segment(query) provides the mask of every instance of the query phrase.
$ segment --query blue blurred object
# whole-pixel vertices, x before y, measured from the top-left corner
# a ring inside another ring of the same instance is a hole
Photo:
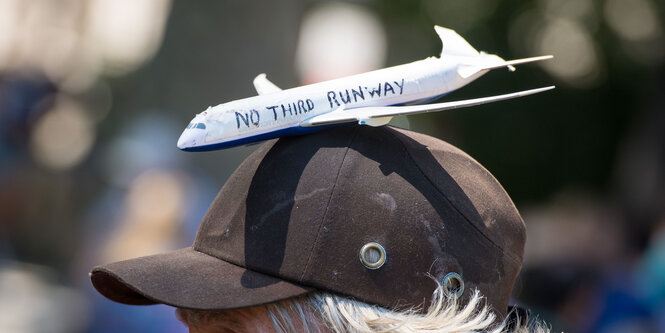
[[[654,236],[642,259],[639,267],[637,271],[637,286],[640,293],[649,307],[653,309],[662,308],[665,304],[665,229],[654,235]]]
[[[632,269],[627,269],[623,270],[616,267],[607,277],[600,289],[601,308],[590,332],[598,333],[621,332],[656,332],[655,327],[655,320],[653,308],[642,298],[639,292],[640,287],[638,278]]]
[[[32,122],[46,111],[51,98],[57,91],[57,87],[45,77],[40,75],[34,75],[6,73],[0,73],[0,170],[5,163],[10,163],[12,155],[25,149],[28,139]]]

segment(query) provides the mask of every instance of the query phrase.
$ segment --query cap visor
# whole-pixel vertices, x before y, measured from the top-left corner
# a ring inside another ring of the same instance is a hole
[[[185,248],[176,251],[133,259],[96,267],[90,273],[92,284],[102,295],[116,302],[133,305],[146,305],[160,303],[182,308],[202,310],[218,310],[233,309],[260,305],[304,294],[313,289],[288,282],[275,277],[256,272],[224,261],[218,258],[196,251],[191,248]]]

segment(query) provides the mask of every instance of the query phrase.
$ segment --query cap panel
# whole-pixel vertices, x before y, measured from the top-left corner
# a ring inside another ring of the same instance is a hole
[[[479,288],[495,308],[504,309],[509,300],[513,285],[521,268],[526,235],[524,223],[512,201],[498,181],[480,164],[461,150],[443,141],[419,133],[393,128],[389,128],[402,142],[414,161],[431,182],[445,195],[447,199],[464,217],[474,228],[494,245],[490,250],[493,256],[480,256],[488,262],[479,267],[487,266],[493,262],[502,262],[504,273],[498,276],[498,280],[488,287],[492,290],[488,292],[483,288]],[[445,173],[440,172],[441,168],[446,169]]]
[[[414,161],[428,178],[466,218],[471,223],[488,239],[511,258],[521,265],[526,236],[524,223],[512,201],[499,182],[481,165],[471,157],[459,149],[445,142],[419,133],[393,128],[390,129],[404,144]],[[443,167],[448,173],[439,172]]]
[[[502,253],[469,223],[427,178],[413,161],[401,143],[386,129],[361,128],[353,142],[342,167],[335,191],[313,255],[315,259],[302,280],[305,284],[358,298],[387,308],[400,304],[421,304],[429,299],[436,285],[428,274],[440,279],[449,272],[461,273],[468,287],[480,289],[493,305],[507,304],[507,299],[494,290],[507,273]],[[366,269],[358,260],[358,252],[367,242],[378,242],[387,251],[387,260],[381,268],[374,270]],[[439,169],[441,173],[447,174],[447,170]],[[376,147],[390,147],[390,149],[380,149]]]
[[[294,281],[298,281],[310,256],[311,245],[315,239],[335,184],[337,175],[354,129],[340,130],[336,136],[322,135],[281,139],[275,144],[250,157],[253,162],[244,164],[233,175],[209,210],[221,213],[207,215],[204,219],[205,229],[201,228],[195,246],[197,250],[238,264],[256,271]]]
[[[237,265],[244,265],[244,242],[241,241],[244,234],[244,228],[245,204],[248,192],[253,176],[260,164],[277,140],[272,140],[263,144],[242,162],[225,183],[209,207],[200,224],[192,248],[200,252],[224,259]],[[231,255],[225,251],[218,249],[219,244],[225,244],[225,247],[234,249]]]

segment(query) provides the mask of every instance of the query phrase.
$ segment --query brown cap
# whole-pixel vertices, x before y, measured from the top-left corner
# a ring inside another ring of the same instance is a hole
[[[453,294],[463,282],[463,299],[478,288],[496,312],[504,316],[514,282],[521,267],[525,235],[524,223],[511,200],[494,177],[471,157],[447,143],[425,135],[388,127],[346,126],[304,136],[289,137],[265,143],[239,166],[217,196],[200,225],[193,247],[96,267],[91,272],[92,283],[98,291],[111,300],[128,304],[148,304],[161,303],[191,309],[231,309],[259,305],[303,294],[313,290],[323,290],[385,307],[427,305],[436,286],[432,278],[445,283]]]

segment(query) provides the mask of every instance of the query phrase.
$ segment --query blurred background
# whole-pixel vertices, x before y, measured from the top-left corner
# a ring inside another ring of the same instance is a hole
[[[547,54],[556,55],[553,61],[520,66],[514,74],[499,69],[444,99],[451,100],[492,95],[555,84],[558,89],[536,96],[455,111],[394,119],[394,124],[445,139],[473,155],[499,179],[518,206],[527,224],[528,238],[524,269],[515,289],[514,300],[549,322],[557,332],[665,332],[665,3],[654,0],[520,0],[282,1],[58,0],[0,0],[0,332],[52,332],[185,331],[167,306],[131,307],[109,302],[93,290],[87,275],[93,265],[190,246],[200,219],[226,178],[256,146],[201,153],[178,151],[174,143],[192,116],[210,106],[255,94],[251,79],[263,72],[282,89],[440,55],[441,44],[433,29],[434,23],[454,29],[477,48],[510,59]]]

